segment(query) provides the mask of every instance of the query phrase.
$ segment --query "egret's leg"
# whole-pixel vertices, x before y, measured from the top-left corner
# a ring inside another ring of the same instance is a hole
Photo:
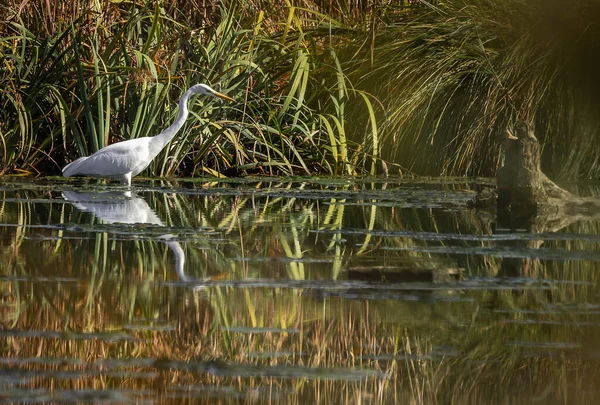
[[[131,187],[131,181],[132,175],[131,177],[131,172],[128,173],[124,175],[123,176],[121,180],[122,184],[126,185],[127,187]]]

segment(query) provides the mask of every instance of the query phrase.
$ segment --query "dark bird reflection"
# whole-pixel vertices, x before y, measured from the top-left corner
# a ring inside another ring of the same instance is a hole
[[[150,207],[144,199],[128,191],[94,192],[85,192],[63,191],[61,196],[75,207],[84,212],[89,212],[106,224],[151,224],[159,226],[164,225],[157,215]],[[184,273],[185,256],[184,252],[180,244],[174,240],[175,236],[171,234],[160,235],[158,239],[165,244],[174,253],[176,261],[176,272],[178,277],[181,281],[188,282],[192,280]]]

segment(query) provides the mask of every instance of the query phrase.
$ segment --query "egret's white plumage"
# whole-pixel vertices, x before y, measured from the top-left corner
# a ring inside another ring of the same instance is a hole
[[[188,116],[187,104],[190,97],[195,94],[219,97],[230,101],[234,100],[204,84],[198,84],[189,88],[183,95],[179,101],[179,115],[172,125],[156,136],[139,138],[120,142],[107,146],[87,157],[80,157],[62,169],[63,176],[67,177],[79,175],[113,179],[130,186],[132,178],[142,172],[160,152],[174,137],[184,124]]]

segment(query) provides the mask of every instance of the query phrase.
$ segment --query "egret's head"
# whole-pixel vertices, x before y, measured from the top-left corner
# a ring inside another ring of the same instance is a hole
[[[189,89],[193,94],[197,94],[198,93],[204,95],[210,96],[217,97],[230,101],[236,101],[230,97],[223,94],[213,89],[209,86],[205,84],[196,84]]]

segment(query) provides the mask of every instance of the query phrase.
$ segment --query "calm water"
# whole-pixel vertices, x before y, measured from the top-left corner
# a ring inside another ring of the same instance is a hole
[[[465,204],[487,180],[366,180],[300,179],[247,179],[232,181],[163,182],[138,179],[132,192],[98,182],[3,179],[0,188],[0,402],[69,402],[310,403],[598,403],[600,394],[600,220],[518,226],[498,223],[493,213],[470,210]],[[600,188],[582,187],[579,194],[600,194]]]

